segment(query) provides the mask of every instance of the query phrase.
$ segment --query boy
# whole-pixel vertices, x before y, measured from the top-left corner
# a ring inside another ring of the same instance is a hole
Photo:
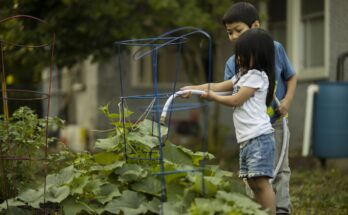
[[[283,142],[283,135],[284,131],[282,125],[281,117],[283,116],[287,117],[288,111],[292,101],[295,92],[297,80],[295,72],[290,63],[282,45],[274,40],[275,50],[275,64],[276,86],[276,90],[275,94],[280,102],[279,108],[274,103],[269,109],[269,113],[272,125],[275,130],[276,153],[275,162],[277,165],[280,155]],[[252,4],[245,2],[239,2],[232,5],[228,10],[223,17],[222,22],[226,29],[228,34],[229,39],[233,44],[241,34],[252,28],[260,28],[260,22],[258,12]],[[276,210],[277,214],[290,214],[290,201],[289,190],[290,170],[288,160],[288,147],[281,167],[273,182],[273,187],[276,194]],[[233,54],[226,62],[224,75],[225,80],[231,79],[236,74],[235,57]],[[287,124],[285,129],[288,129]]]

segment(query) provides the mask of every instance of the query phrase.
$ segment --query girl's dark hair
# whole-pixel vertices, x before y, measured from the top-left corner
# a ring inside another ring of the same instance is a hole
[[[243,71],[246,72],[251,69],[256,69],[260,71],[263,71],[267,74],[269,82],[269,86],[267,95],[266,100],[266,105],[269,106],[273,99],[275,84],[275,51],[274,42],[272,38],[266,31],[259,28],[254,28],[245,32],[238,38],[236,42],[235,53],[235,59],[236,71],[238,71],[237,68],[241,69],[243,76]]]
[[[242,22],[249,26],[250,29],[252,27],[251,26],[255,21],[260,20],[259,17],[257,9],[251,4],[247,2],[239,2],[234,4],[226,11],[226,12],[223,17],[222,20],[223,25],[229,24],[237,22]]]

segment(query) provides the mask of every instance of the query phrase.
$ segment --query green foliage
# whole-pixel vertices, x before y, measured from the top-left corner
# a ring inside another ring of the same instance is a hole
[[[125,127],[118,125],[108,138],[97,141],[96,147],[102,150],[94,154],[86,153],[77,154],[73,163],[46,177],[46,193],[43,186],[34,189],[30,188],[21,193],[16,197],[8,200],[7,204],[13,208],[26,208],[24,206],[37,209],[44,206],[44,201],[59,204],[65,214],[161,214],[162,183],[165,179],[166,195],[167,200],[163,205],[163,214],[266,214],[265,211],[260,210],[260,206],[247,197],[232,190],[232,173],[224,171],[213,165],[208,165],[201,169],[200,162],[203,158],[212,159],[213,155],[208,153],[194,152],[173,144],[169,140],[165,141],[163,158],[166,175],[162,175],[161,166],[158,160],[160,156],[158,148],[159,138],[152,133],[151,126],[160,126],[146,119],[138,124],[127,123]],[[113,124],[119,120],[115,114],[109,112],[108,108],[104,106],[103,111]],[[0,211],[7,208],[5,201],[0,206]],[[166,133],[167,128],[161,126],[162,132]],[[211,202],[217,203],[211,208]]]
[[[152,0],[148,1],[138,0],[127,1],[121,0],[105,0],[101,1],[83,0],[33,0],[19,1],[1,1],[0,20],[18,14],[22,14],[34,16],[44,20],[44,24],[37,23],[26,19],[25,23],[22,19],[10,22],[1,23],[0,34],[0,39],[6,41],[14,41],[29,44],[40,44],[51,40],[52,32],[56,33],[56,44],[55,51],[57,57],[55,61],[58,67],[71,66],[86,59],[90,55],[98,59],[106,58],[111,56],[115,53],[113,42],[131,38],[142,38],[151,37],[180,26],[193,26],[207,30],[212,35],[216,35],[221,26],[221,18],[226,9],[231,5],[233,1],[223,0],[192,0],[188,1],[182,0]],[[32,49],[22,47],[11,53],[5,53],[9,56],[6,60],[9,70],[5,71],[15,75],[16,84],[27,84],[28,80],[39,81],[41,69],[49,65],[49,53],[38,53]]]
[[[0,159],[0,180],[16,182],[16,187],[8,187],[8,192],[13,195],[32,182],[35,182],[36,176],[42,174],[43,169],[37,167],[42,166],[42,161],[45,157],[46,139],[48,144],[49,144],[57,140],[53,137],[47,137],[46,132],[47,125],[51,129],[56,129],[63,126],[64,122],[57,118],[49,118],[48,120],[41,118],[32,110],[27,107],[21,107],[12,114],[12,115],[6,122],[1,114],[0,117],[0,155],[2,155],[4,159]],[[0,199],[4,198],[5,192],[1,192]]]

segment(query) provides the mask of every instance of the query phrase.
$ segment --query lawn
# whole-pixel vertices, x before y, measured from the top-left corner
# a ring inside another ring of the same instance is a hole
[[[289,156],[290,166],[292,171],[290,185],[290,192],[292,204],[292,214],[295,215],[348,215],[348,172],[331,167],[326,168],[322,168],[318,159],[314,158],[304,158],[297,155]],[[238,177],[238,155],[235,154],[224,161],[223,168],[228,169],[234,172],[234,178],[236,179],[236,183],[240,184],[242,182]]]
[[[333,214],[338,215],[344,215],[348,214],[348,173],[331,167],[323,169],[320,165],[316,164],[308,165],[300,165],[304,162],[309,163],[314,163],[312,158],[304,159],[299,159],[295,157],[289,159],[292,170],[292,174],[290,184],[290,190],[293,207],[293,215],[316,215],[325,214],[329,215]]]

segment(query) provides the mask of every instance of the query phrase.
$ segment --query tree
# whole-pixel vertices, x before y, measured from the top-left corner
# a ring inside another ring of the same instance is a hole
[[[114,53],[113,46],[114,41],[138,37],[146,37],[160,34],[166,30],[181,26],[195,26],[206,30],[214,34],[219,27],[220,20],[224,12],[231,2],[226,0],[213,0],[205,1],[193,0],[189,1],[179,0],[151,0],[147,1],[137,0],[105,0],[101,1],[83,0],[48,0],[44,1],[36,0],[30,0],[24,1],[14,0],[12,1],[0,0],[2,6],[0,9],[1,19],[18,14],[24,14],[34,16],[48,22],[44,27],[37,25],[31,25],[27,30],[31,31],[33,35],[46,32],[56,32],[56,62],[59,67],[64,66],[70,66],[84,59],[89,55],[93,55],[96,59],[110,56]],[[30,36],[29,32],[14,34],[3,28],[0,32],[2,36],[1,38],[14,39],[19,37],[27,40]],[[42,66],[39,59],[32,59],[32,64]]]
[[[84,60],[91,55],[97,60],[112,56],[115,52],[113,42],[126,39],[150,37],[180,26],[194,26],[203,29],[211,34],[213,38],[220,38],[219,32],[222,27],[220,20],[226,10],[232,2],[228,0],[146,0],[105,0],[101,1],[89,0],[28,0],[24,1],[16,0],[0,0],[0,20],[16,14],[25,14],[40,18],[45,21],[46,25],[36,25],[16,22],[6,28],[0,28],[0,39],[29,41],[39,35],[48,35],[52,32],[56,33],[55,58],[56,66],[60,68],[73,65]],[[31,49],[21,48],[8,56],[5,66],[9,72],[15,76],[15,83],[22,87],[31,87],[41,82],[41,72],[46,65],[42,54],[34,54]],[[204,58],[200,57],[202,53],[196,50],[191,50],[190,54],[185,57],[185,61],[189,62],[193,72],[204,68]],[[214,122],[212,126],[213,141],[216,142],[219,133],[217,127],[218,121]],[[23,30],[16,31],[10,30],[15,24],[20,29],[26,29],[25,34]],[[191,82],[204,82],[203,76]],[[218,119],[218,109],[215,109],[214,118]],[[221,80],[222,74],[216,79]],[[48,37],[38,38],[44,40]]]

